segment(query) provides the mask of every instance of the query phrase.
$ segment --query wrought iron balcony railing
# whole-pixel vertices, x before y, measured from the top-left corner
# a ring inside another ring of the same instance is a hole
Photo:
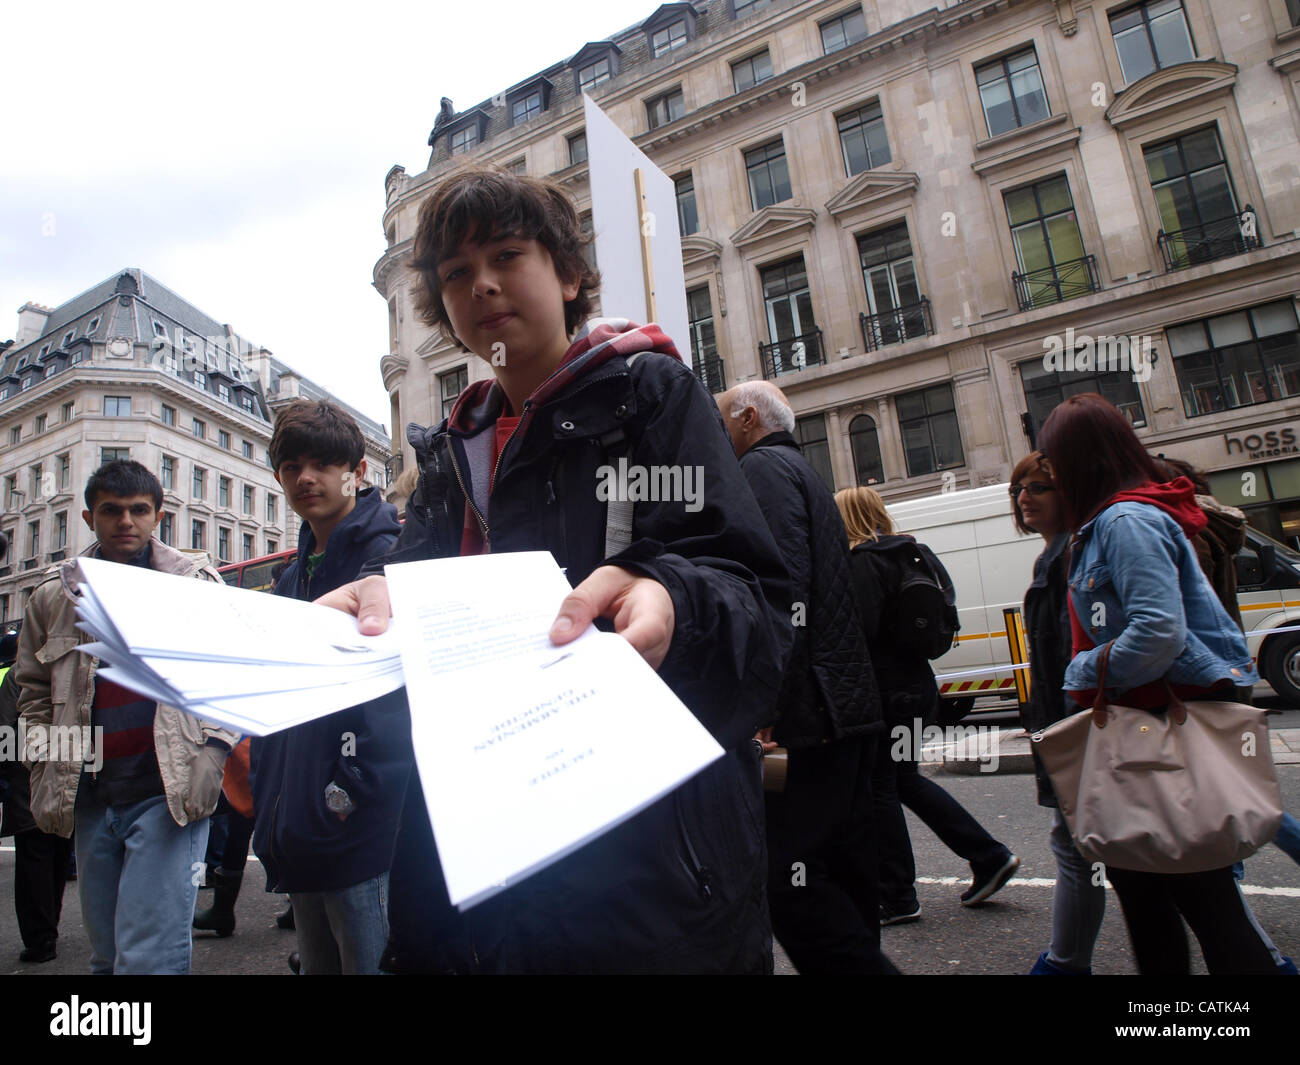
[[[866,352],[888,345],[903,342],[934,334],[930,303],[927,297],[922,296],[919,302],[872,315],[860,314],[860,324]]]
[[[1013,272],[1012,278],[1019,309],[1023,311],[1064,301],[1088,294],[1100,288],[1095,256],[1088,255],[1081,258],[1022,273]]]
[[[1169,232],[1159,230],[1156,242],[1163,257],[1166,271],[1171,271],[1245,252],[1263,246],[1259,235],[1257,212],[1249,205],[1236,215]]]
[[[825,363],[822,331],[818,328],[804,334],[760,346],[760,359],[765,379],[770,379],[802,370],[809,366]]]
[[[715,355],[696,359],[694,368],[697,376],[709,391],[715,395],[726,391],[727,387],[726,381],[725,368],[721,358]]]

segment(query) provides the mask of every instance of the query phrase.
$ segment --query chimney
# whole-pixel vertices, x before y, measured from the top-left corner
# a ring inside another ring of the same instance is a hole
[[[42,335],[53,309],[29,301],[18,309],[19,322],[15,343],[20,346]]]

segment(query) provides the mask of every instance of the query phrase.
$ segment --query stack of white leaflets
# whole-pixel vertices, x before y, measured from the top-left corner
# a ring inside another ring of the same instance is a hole
[[[393,630],[375,638],[358,635],[355,618],[336,610],[292,599],[90,558],[79,559],[81,582],[77,612],[82,627],[97,641],[78,648],[110,664],[100,674],[131,690],[245,734],[264,735],[376,698],[403,686],[402,669]]]
[[[79,648],[111,664],[100,672],[124,687],[245,733],[265,735],[374,698],[407,684],[416,761],[451,900],[463,910],[539,871],[636,814],[723,755],[720,746],[624,638],[591,628],[563,648],[552,645],[547,634],[570,585],[548,552],[489,555],[398,564],[386,568],[394,618],[387,634],[362,638],[353,617],[327,607],[94,559],[81,559],[80,623],[98,641]]]

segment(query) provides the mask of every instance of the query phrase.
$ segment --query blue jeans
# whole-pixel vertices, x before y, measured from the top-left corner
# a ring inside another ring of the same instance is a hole
[[[74,813],[79,892],[83,921],[92,947],[91,970],[94,974],[188,974],[191,962],[191,927],[209,829],[207,818],[182,827],[175,823],[162,794],[133,804],[104,806],[85,793],[79,794]]]
[[[1273,843],[1281,849],[1294,861],[1300,864],[1300,821],[1289,813],[1284,811],[1281,825]]]
[[[1105,884],[1093,884],[1093,865],[1078,851],[1065,820],[1059,809],[1053,809],[1050,845],[1056,859],[1058,875],[1053,895],[1053,924],[1048,960],[1061,968],[1078,971],[1090,971],[1093,952],[1103,920],[1105,908]]]
[[[379,973],[379,963],[389,935],[388,908],[389,872],[341,890],[318,892],[290,892],[294,912],[302,975],[374,975]]]

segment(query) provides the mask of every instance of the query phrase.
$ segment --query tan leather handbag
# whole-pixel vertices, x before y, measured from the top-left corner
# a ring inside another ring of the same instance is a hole
[[[1230,866],[1273,840],[1280,825],[1282,805],[1263,711],[1239,703],[1215,701],[1183,702],[1169,689],[1170,702],[1164,715],[1111,703],[1104,692],[1110,644],[1106,644],[1099,661],[1097,698],[1093,708],[1064,719],[1031,736],[1033,747],[1044,764],[1075,843],[1086,859],[1127,870],[1158,873],[1193,873]]]

